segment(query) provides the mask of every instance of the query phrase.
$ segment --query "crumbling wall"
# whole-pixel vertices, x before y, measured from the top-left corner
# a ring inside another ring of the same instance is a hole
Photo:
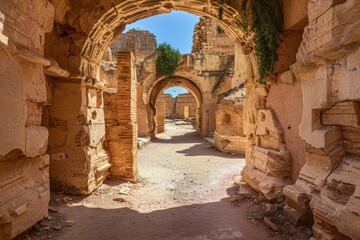
[[[48,138],[48,130],[41,125],[42,111],[42,105],[46,103],[47,99],[45,84],[45,78],[43,69],[51,64],[49,60],[43,57],[45,33],[51,31],[53,22],[54,10],[53,6],[46,1],[27,1],[25,5],[24,1],[6,1],[0,0],[0,106],[1,110],[0,121],[0,239],[10,239],[26,230],[47,215],[50,194],[49,181],[49,157],[46,153]]]
[[[275,65],[274,74],[268,77],[266,85],[261,85],[256,82],[258,76],[254,76],[254,81],[247,81],[246,85],[247,93],[245,104],[244,117],[244,129],[249,141],[246,156],[247,165],[242,173],[245,181],[255,189],[261,192],[268,200],[272,200],[276,199],[280,201],[284,199],[283,191],[284,187],[296,179],[300,170],[304,163],[304,150],[305,146],[300,136],[298,128],[300,124],[302,114],[302,110],[301,80],[297,79],[289,67],[296,62],[296,54],[302,40],[303,29],[307,22],[307,6],[306,1],[287,1],[284,5],[285,25],[286,25],[277,51],[278,59]]]
[[[311,220],[313,215],[314,224],[313,228],[315,239],[356,239],[360,237],[359,227],[360,223],[359,210],[359,173],[358,169],[359,161],[358,143],[359,133],[359,107],[358,103],[360,88],[358,80],[359,74],[360,42],[359,17],[360,3],[356,1],[321,1],[317,2],[309,2],[309,26],[304,29],[303,41],[298,51],[296,64],[291,67],[298,79],[301,79],[303,103],[303,107],[301,123],[299,128],[301,137],[306,143],[305,158],[306,162],[299,175],[294,185],[287,186],[284,190],[286,201],[285,211],[292,222],[297,223]]]
[[[195,25],[194,29],[193,40],[192,53],[203,52],[219,54],[234,54],[235,46],[235,42],[226,34],[222,31],[219,31],[216,23],[212,19],[208,18],[202,17],[199,22]]]
[[[241,91],[237,91],[229,96],[224,98],[217,104],[216,113],[216,130],[214,133],[215,147],[225,152],[240,154],[245,154],[246,149],[247,145],[247,138],[244,134],[243,125],[243,110],[244,106],[245,92],[243,88]]]
[[[246,85],[246,95],[244,111],[244,133],[248,138],[248,145],[246,151],[246,165],[242,172],[243,179],[253,188],[263,194],[267,200],[283,199],[283,188],[287,185],[291,183],[290,179],[291,173],[291,156],[284,140],[284,135],[283,130],[273,110],[266,108],[265,103],[268,92],[267,87],[249,81]]]
[[[49,141],[48,152],[50,155],[50,181],[52,190],[57,191],[62,191],[72,194],[88,194],[101,185],[108,175],[108,170],[110,166],[108,156],[104,149],[103,145],[105,138],[105,130],[103,93],[101,88],[91,87],[81,81],[70,81],[65,78],[53,78],[49,83],[52,87],[47,89],[51,94],[51,104],[43,110],[47,117],[42,122],[49,128]]]
[[[165,118],[171,118],[171,116],[173,115],[175,108],[174,110],[175,99],[174,97],[173,99],[171,94],[166,94],[162,93],[158,98],[158,101],[163,101],[165,104]]]
[[[120,51],[132,51],[134,55],[135,60],[135,64],[137,76],[137,112],[138,134],[140,136],[148,136],[150,133],[149,121],[149,117],[147,111],[148,107],[146,105],[144,101],[144,95],[142,82],[143,80],[142,76],[150,69],[150,74],[154,74],[154,67],[151,60],[150,66],[146,66],[150,62],[146,60],[151,56],[154,56],[156,45],[156,39],[155,35],[145,30],[138,30],[132,29],[125,33],[121,34],[117,37],[114,40],[110,46],[111,52],[114,57]],[[102,68],[100,72],[101,73],[107,70],[106,75],[106,79],[108,79],[110,84],[109,88],[113,87],[116,88],[117,79],[113,77],[114,75],[111,71],[112,66],[118,67],[116,63],[110,63],[106,61],[102,61]]]
[[[127,32],[121,34],[117,37],[116,37],[110,46],[113,56],[119,51],[130,50],[134,52],[136,64],[143,62],[145,58],[154,53],[156,46],[156,36],[152,33],[148,31],[144,30],[138,30],[132,29]]]
[[[188,117],[196,117],[196,112],[198,107],[197,104],[195,97],[190,93],[186,93],[184,94],[180,94],[176,97],[175,104],[175,116],[172,117],[179,118],[183,118],[185,117],[184,112],[185,107],[188,107]]]

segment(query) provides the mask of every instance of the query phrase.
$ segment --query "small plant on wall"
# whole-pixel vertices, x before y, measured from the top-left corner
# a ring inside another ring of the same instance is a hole
[[[157,46],[156,50],[158,54],[157,57],[156,62],[156,66],[157,74],[162,75],[164,75],[166,80],[170,80],[174,74],[176,70],[179,65],[180,59],[181,58],[179,50],[175,49],[170,45],[166,43],[162,43]]]
[[[281,37],[283,22],[283,18],[281,0],[242,0],[242,12],[245,18],[244,27],[248,30],[255,32],[254,41],[256,46],[255,50],[259,63],[258,69],[259,73],[259,83],[265,84],[269,75],[274,72],[275,64],[278,58],[277,55],[277,51]]]

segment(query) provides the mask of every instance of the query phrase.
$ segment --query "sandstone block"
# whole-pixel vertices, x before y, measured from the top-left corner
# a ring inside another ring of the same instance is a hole
[[[88,128],[89,140],[89,144],[91,147],[95,147],[104,139],[105,135],[105,125],[89,125]]]
[[[42,115],[42,108],[40,105],[40,104],[29,101],[26,101],[26,108],[27,118],[25,124],[27,126],[37,126],[41,125]]]
[[[26,136],[26,140],[25,145],[26,143],[25,155],[28,157],[33,157],[45,154],[45,153],[47,149],[48,141],[48,136],[49,136],[47,128],[38,126],[33,126],[29,127],[26,127],[25,130]]]
[[[286,84],[294,85],[295,81],[295,76],[291,70],[289,70],[279,75],[278,82]]]
[[[23,64],[23,68],[24,72],[28,77],[28,81],[24,81],[24,90],[25,96],[28,100],[39,103],[46,102],[47,96],[46,88],[45,83],[45,76],[44,76],[42,67],[38,65],[31,65]]]
[[[325,125],[335,125],[346,126],[359,127],[360,125],[360,104],[356,102],[343,102],[337,104],[330,109],[323,112],[322,115],[322,124]]]

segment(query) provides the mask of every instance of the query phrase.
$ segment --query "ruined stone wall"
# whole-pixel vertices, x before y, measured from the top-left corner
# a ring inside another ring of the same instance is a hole
[[[321,1],[319,2],[309,2],[309,26],[305,28],[303,40],[297,55],[297,63],[291,67],[296,77],[301,80],[301,86],[303,101],[302,117],[299,129],[301,138],[306,142],[305,158],[306,162],[299,175],[294,185],[287,186],[284,190],[287,205],[285,211],[294,223],[306,221],[312,216],[314,221],[314,236],[318,239],[358,239],[360,235],[359,227],[360,223],[359,210],[359,173],[358,169],[359,161],[358,143],[359,133],[359,85],[357,80],[359,76],[360,41],[359,18],[360,3],[356,1]],[[325,22],[327,27],[322,27]]]
[[[134,52],[136,63],[142,62],[148,56],[155,52],[156,44],[156,36],[150,32],[145,30],[138,30],[132,29],[127,32],[120,35],[114,40],[110,46],[111,50],[114,55],[119,51],[130,50]]]
[[[158,98],[158,101],[163,101],[165,104],[165,117],[167,118],[171,118],[172,114],[173,116],[175,103],[174,100],[176,99],[173,99],[171,94],[166,94],[162,93]]]
[[[301,92],[301,81],[296,81],[291,71],[289,71],[279,77],[277,84],[270,85],[269,94],[266,100],[266,107],[273,110],[276,115],[283,130],[284,137],[284,141],[290,153],[292,161],[291,177],[292,181],[295,181],[299,175],[301,169],[305,163],[305,145],[299,133],[299,126],[301,121],[303,102]]]
[[[51,156],[50,161],[50,177],[52,190],[63,191],[73,194],[88,194],[100,186],[107,176],[109,167],[107,154],[103,147],[103,142],[105,138],[105,129],[102,90],[88,87],[79,82],[62,81],[60,78],[51,82],[52,104],[44,110],[47,116],[47,120],[46,125],[49,130],[49,143],[48,152]]]
[[[216,23],[211,19],[202,17],[199,22],[195,26],[194,30],[193,41],[192,52],[194,53],[199,52],[203,52],[219,54],[234,54],[235,47],[235,43],[228,35],[223,32],[218,32],[218,27]]]
[[[225,152],[232,153],[241,154],[245,154],[246,149],[247,145],[247,138],[244,134],[243,125],[243,110],[244,106],[245,92],[242,88],[241,91],[238,91],[229,96],[222,99],[217,103],[216,112],[216,129],[214,133],[215,146],[219,149]]]
[[[0,208],[0,239],[10,239],[31,227],[38,221],[47,215],[48,204],[50,195],[49,180],[49,157],[46,153],[48,138],[48,130],[41,125],[42,113],[42,106],[47,103],[47,97],[45,85],[44,67],[48,67],[52,63],[44,57],[44,45],[45,33],[51,31],[53,22],[54,7],[46,1],[27,1],[25,5],[23,1],[8,1],[0,0],[0,106],[1,110],[0,119]]]
[[[307,6],[306,1],[287,1],[284,5],[285,9],[285,25],[287,26],[283,33],[277,53],[278,55],[278,60],[275,65],[274,75],[267,78],[267,85],[262,86],[256,83],[257,75],[254,82],[247,81],[246,85],[247,93],[244,112],[244,129],[249,141],[246,155],[247,165],[242,173],[245,181],[255,189],[263,193],[266,198],[284,200],[283,191],[284,187],[289,184],[297,178],[300,170],[304,163],[304,145],[299,132],[298,128],[300,124],[302,113],[301,109],[303,105],[301,92],[301,81],[295,79],[294,73],[290,70],[290,66],[296,62],[296,54],[302,40],[303,29],[307,22]],[[295,5],[298,9],[294,9]]]
[[[175,110],[176,110],[175,114],[175,118],[184,118],[184,111],[185,107],[189,107],[189,117],[196,117],[196,113],[197,105],[196,100],[192,94],[191,93],[187,93],[185,94],[180,94],[176,97],[175,104]]]

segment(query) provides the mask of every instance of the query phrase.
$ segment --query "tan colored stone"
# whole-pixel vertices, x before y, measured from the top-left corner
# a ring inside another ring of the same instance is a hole
[[[278,82],[282,83],[287,84],[293,85],[295,81],[295,77],[292,71],[290,70],[287,71],[279,75]]]
[[[308,1],[304,0],[289,0],[284,2],[284,22],[285,28],[289,29],[300,28],[305,27],[308,21],[307,17],[308,9]]]
[[[165,102],[159,101],[158,100],[156,107],[157,126],[157,133],[161,133],[165,131]]]
[[[47,128],[43,127],[36,126],[32,126],[30,127],[26,127],[26,146],[25,155],[28,157],[34,157],[45,154],[47,149],[48,142],[48,138],[49,134]]]
[[[359,127],[360,125],[360,107],[359,103],[355,102],[343,102],[337,104],[330,109],[323,112],[322,115],[322,124],[325,125],[334,125]]]

